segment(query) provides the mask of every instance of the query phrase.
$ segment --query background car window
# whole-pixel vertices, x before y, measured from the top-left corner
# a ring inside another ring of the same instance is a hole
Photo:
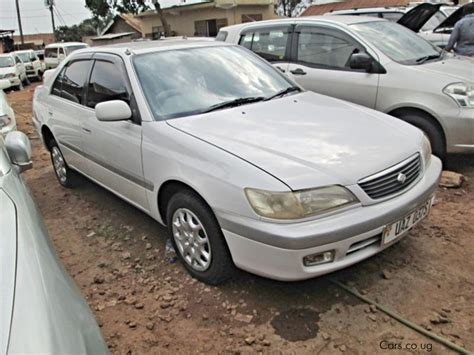
[[[61,46],[58,51],[59,53],[59,55],[64,55],[64,50]]]
[[[13,57],[15,58],[15,62],[18,64],[21,64],[22,62],[18,56]]]
[[[95,108],[96,103],[113,100],[122,100],[130,104],[130,96],[127,87],[124,69],[117,65],[111,62],[99,60],[97,60],[94,65],[88,86],[87,99],[87,107]]]
[[[384,19],[386,19],[393,22],[397,22],[403,15],[403,13],[399,12],[385,12],[383,13],[382,14]]]
[[[53,84],[51,94],[58,96],[61,96],[62,84],[63,80],[63,76],[66,68],[63,68],[56,78],[55,82]]]
[[[288,38],[288,31],[285,29],[277,29],[273,30],[265,30],[257,31],[252,34],[247,34],[241,38],[241,43],[244,47],[248,48],[265,59],[271,62],[280,61],[284,60]],[[251,42],[249,47],[249,42]]]
[[[57,48],[46,48],[44,52],[44,57],[47,58],[57,58]]]
[[[62,81],[62,89],[61,96],[66,99],[74,102],[79,104],[83,104],[82,99],[84,86],[85,84],[90,70],[91,62],[90,60],[83,60],[81,61],[75,61],[68,65],[63,76]]]
[[[350,69],[349,63],[351,55],[362,50],[356,43],[343,34],[335,31],[328,31],[316,29],[303,30],[299,33],[298,42],[297,61],[303,64],[307,64],[313,66],[330,69]]]
[[[216,40],[219,41],[225,41],[228,35],[228,32],[226,31],[219,31],[219,32],[216,37]]]
[[[446,17],[441,11],[438,11],[429,19],[421,29],[421,31],[431,31],[436,27],[443,21],[447,18]]]
[[[251,49],[252,41],[253,37],[253,33],[248,33],[244,35],[243,35],[240,40],[239,44],[248,49]]]

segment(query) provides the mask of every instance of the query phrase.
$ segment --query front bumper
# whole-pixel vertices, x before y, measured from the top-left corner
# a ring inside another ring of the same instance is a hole
[[[401,195],[377,204],[356,208],[328,217],[306,222],[286,224],[273,223],[222,213],[217,214],[227,243],[234,262],[237,267],[255,274],[279,280],[288,281],[305,279],[321,275],[341,269],[374,255],[401,239],[406,233],[389,244],[382,244],[381,234],[385,226],[400,219],[425,202],[433,195],[437,187],[441,171],[441,161],[433,156],[430,164],[417,184]],[[330,250],[336,251],[334,261],[326,264],[307,267],[303,265],[303,257],[309,255]],[[370,245],[357,249],[365,241],[373,241]]]

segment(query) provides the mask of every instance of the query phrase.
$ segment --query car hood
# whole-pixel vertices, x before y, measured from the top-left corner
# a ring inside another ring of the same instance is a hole
[[[443,5],[437,4],[423,3],[413,8],[403,15],[397,22],[397,23],[410,29],[415,32],[419,32],[421,29],[429,20],[439,9]]]
[[[50,241],[45,227],[27,188],[20,177],[15,172],[4,176],[3,189],[14,203],[17,216],[16,273],[13,309],[11,313],[11,322],[8,349],[8,353],[19,353],[70,354],[74,353],[103,354],[109,353],[103,340],[98,326],[87,304],[72,280],[67,274],[60,263],[54,251],[54,247]],[[1,312],[0,318],[5,317],[5,313]],[[1,228],[3,237],[3,224]]]
[[[462,56],[455,56],[451,54],[447,54],[445,58],[441,60],[430,62],[417,66],[412,67],[427,74],[436,75],[440,76],[440,83],[446,80],[446,84],[454,82],[467,82],[474,83],[474,59]],[[432,75],[430,79],[433,79]]]
[[[1,187],[4,179],[0,171],[0,228],[1,232],[0,241],[0,329],[0,353],[4,355],[7,351],[10,332],[10,327],[13,309],[16,271],[16,246],[17,242],[16,225],[16,214],[15,207],[12,200],[8,196]]]
[[[419,130],[403,122],[378,112],[350,103],[310,92],[306,92],[278,99],[247,105],[196,116],[166,121],[169,125],[218,147],[256,166],[274,176],[294,190],[332,184],[353,185],[360,179],[398,163],[418,151],[422,134]]]
[[[3,75],[11,73],[15,73],[15,67],[2,67],[4,68],[0,68],[0,74],[4,74]]]

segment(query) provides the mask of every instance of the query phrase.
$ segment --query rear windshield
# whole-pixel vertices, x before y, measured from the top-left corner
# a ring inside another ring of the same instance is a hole
[[[44,57],[47,58],[57,58],[57,48],[46,48],[44,52]]]
[[[67,46],[65,47],[66,55],[68,55],[73,52],[80,49],[86,48],[86,45],[75,45],[73,46]]]

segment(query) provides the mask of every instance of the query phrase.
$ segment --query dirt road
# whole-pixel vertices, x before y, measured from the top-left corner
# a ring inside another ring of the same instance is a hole
[[[451,168],[466,175],[468,180],[461,189],[440,189],[431,216],[399,243],[374,257],[346,270],[305,282],[285,283],[271,281],[242,272],[236,280],[219,287],[209,287],[190,278],[182,266],[165,257],[166,230],[147,216],[100,187],[86,180],[78,189],[66,190],[56,182],[47,151],[43,148],[30,122],[33,84],[24,91],[11,93],[8,97],[17,114],[18,128],[30,136],[34,149],[34,169],[25,174],[61,260],[80,288],[95,314],[111,352],[139,354],[165,352],[181,353],[250,352],[295,353],[422,353],[445,354],[453,351],[419,334],[357,299],[332,283],[330,279],[338,280],[429,330],[474,352],[474,157],[454,157],[450,159]]]

